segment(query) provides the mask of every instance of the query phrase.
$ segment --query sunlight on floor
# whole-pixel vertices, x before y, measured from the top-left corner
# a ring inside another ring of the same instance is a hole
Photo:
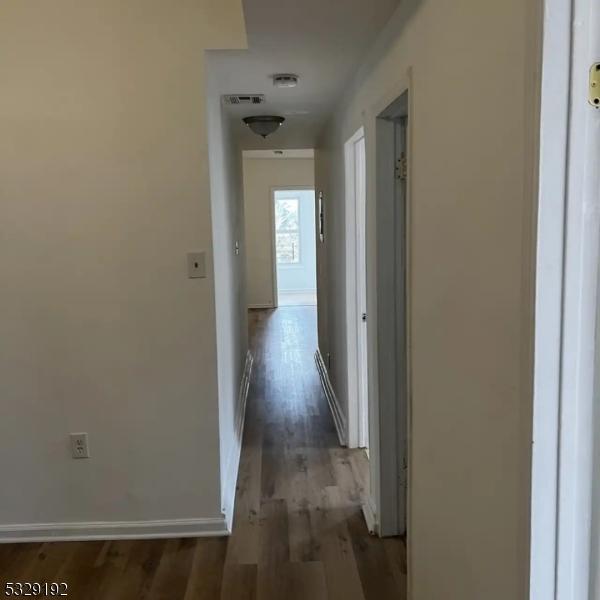
[[[302,305],[313,306],[317,306],[317,300],[316,291],[310,291],[306,292],[280,292],[278,296],[278,306],[298,306]]]

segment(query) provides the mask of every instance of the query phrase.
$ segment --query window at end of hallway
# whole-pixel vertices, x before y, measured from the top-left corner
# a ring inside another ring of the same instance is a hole
[[[300,261],[300,255],[299,198],[286,198],[284,199],[276,199],[275,206],[276,236],[276,255],[278,264],[298,264]]]

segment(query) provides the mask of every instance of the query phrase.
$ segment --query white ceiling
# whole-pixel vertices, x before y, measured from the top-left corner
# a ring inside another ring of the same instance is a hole
[[[259,106],[230,106],[226,109],[234,116],[235,130],[244,149],[291,148],[312,148],[321,129],[366,52],[397,6],[399,0],[244,0],[249,49],[242,51],[211,51],[211,62],[216,70],[220,94],[242,94],[265,93],[267,102]],[[252,133],[241,122],[242,117],[256,114],[277,114],[287,118],[281,129],[264,140]],[[276,73],[294,73],[300,76],[299,86],[291,89],[278,89],[273,86],[271,76]]]

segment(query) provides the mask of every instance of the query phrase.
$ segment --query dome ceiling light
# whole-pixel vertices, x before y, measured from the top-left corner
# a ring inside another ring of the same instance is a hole
[[[243,119],[243,121],[250,129],[254,133],[264,138],[273,133],[282,125],[286,118],[279,116],[262,115],[260,116],[250,116]]]

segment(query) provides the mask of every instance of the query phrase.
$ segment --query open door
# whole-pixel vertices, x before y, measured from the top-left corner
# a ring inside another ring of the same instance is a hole
[[[366,256],[366,154],[364,129],[360,128],[345,144],[346,200],[346,298],[348,373],[348,446],[364,448],[368,454],[369,440],[368,367],[367,339],[368,317],[367,311]]]

